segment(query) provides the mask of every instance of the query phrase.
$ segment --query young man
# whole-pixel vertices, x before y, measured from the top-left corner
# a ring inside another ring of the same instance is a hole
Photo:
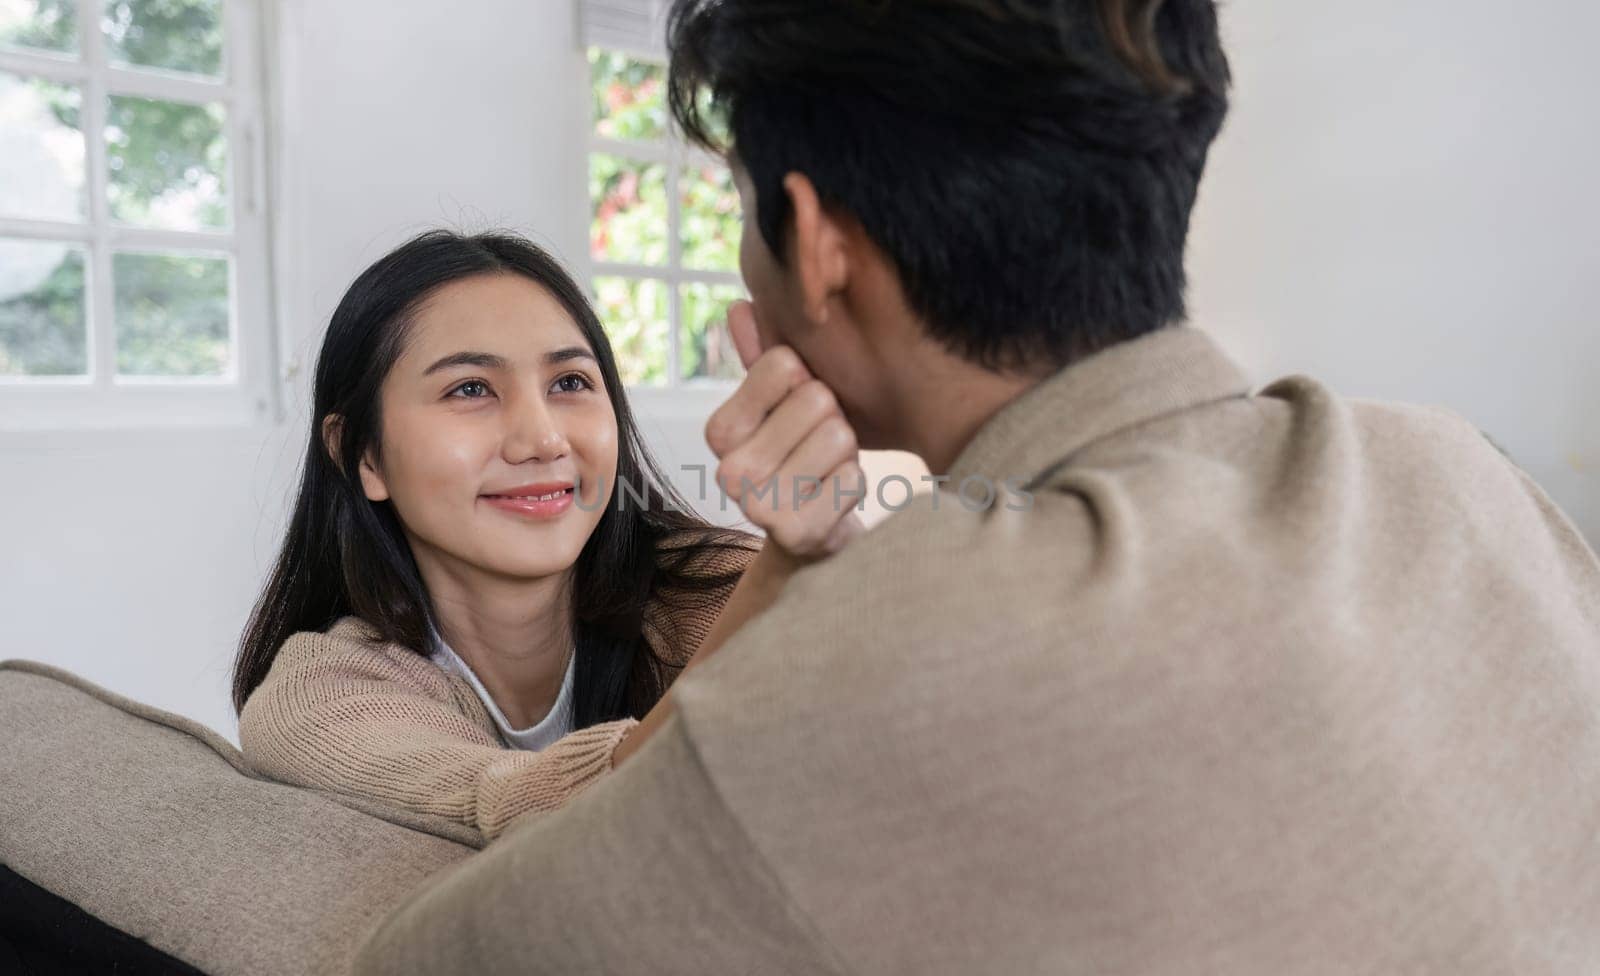
[[[366,973],[1590,973],[1600,956],[1600,561],[1538,487],[1462,420],[1438,410],[1347,401],[1302,376],[1257,391],[1208,337],[1183,322],[1183,240],[1207,149],[1222,121],[1228,76],[1210,0],[679,0],[671,24],[673,107],[691,134],[708,137],[697,94],[709,88],[726,111],[747,218],[742,260],[764,353],[708,433],[723,459],[758,439],[798,447],[800,435],[754,405],[808,375],[828,387],[861,446],[916,450],[942,483],[877,528],[795,571],[769,605],[671,690],[676,711],[610,776],[562,811],[525,823],[397,913],[366,949]]]

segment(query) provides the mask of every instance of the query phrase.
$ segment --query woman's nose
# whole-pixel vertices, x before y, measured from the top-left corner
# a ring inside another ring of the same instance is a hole
[[[541,399],[520,403],[513,415],[513,421],[504,439],[504,456],[508,463],[515,464],[530,460],[548,462],[565,456],[571,449],[558,418]]]

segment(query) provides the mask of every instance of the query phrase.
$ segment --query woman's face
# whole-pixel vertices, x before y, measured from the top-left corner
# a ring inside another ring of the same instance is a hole
[[[615,478],[618,446],[616,418],[590,345],[562,305],[541,286],[516,273],[458,279],[434,291],[416,312],[406,347],[381,387],[381,456],[361,465],[363,486],[369,500],[392,500],[421,568],[451,570],[469,567],[505,578],[537,578],[565,572],[573,565],[606,509]],[[529,498],[576,484],[582,487],[582,506],[572,490],[549,502]]]

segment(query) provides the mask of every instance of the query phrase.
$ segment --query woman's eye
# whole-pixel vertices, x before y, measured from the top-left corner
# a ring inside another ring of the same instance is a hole
[[[556,381],[562,392],[578,392],[584,389],[592,388],[592,385],[586,376],[580,373],[572,373],[564,376]],[[574,381],[577,385],[572,387],[562,386],[570,381]]]
[[[460,394],[464,399],[481,398],[488,393],[488,385],[480,380],[469,380],[459,385],[452,390],[450,395],[454,396]],[[481,389],[481,393],[464,392]]]

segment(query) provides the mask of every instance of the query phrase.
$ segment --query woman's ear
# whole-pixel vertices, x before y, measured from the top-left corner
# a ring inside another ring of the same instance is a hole
[[[838,217],[824,208],[812,182],[801,172],[788,172],[783,181],[793,217],[792,259],[806,317],[818,324],[826,322],[830,301],[847,286],[849,279],[848,236]]]
[[[360,467],[360,477],[366,497],[373,502],[386,500],[390,497],[385,481],[374,463],[370,450],[364,454]]]
[[[364,493],[370,501],[380,501],[388,499],[389,495],[385,481],[374,463],[370,450],[364,453],[360,466],[359,473]],[[329,414],[323,420],[321,433],[324,445],[336,468],[344,470],[340,459],[340,447],[343,424],[343,416],[336,414]]]
[[[341,468],[339,450],[343,419],[339,414],[330,413],[324,417],[321,426],[321,436],[326,452],[336,468]]]

